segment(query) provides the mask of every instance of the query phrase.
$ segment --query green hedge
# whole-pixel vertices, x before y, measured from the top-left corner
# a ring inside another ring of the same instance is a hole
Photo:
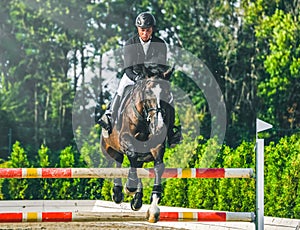
[[[269,216],[292,218],[300,218],[300,191],[299,182],[300,174],[299,170],[300,166],[300,135],[296,134],[292,136],[283,138],[277,143],[272,142],[265,147],[265,214]],[[255,179],[191,179],[183,180],[169,179],[164,185],[164,192],[165,196],[162,202],[165,205],[217,210],[249,212],[255,210]],[[253,168],[255,171],[255,158],[254,143],[244,142],[235,149],[231,149],[227,146],[223,146],[215,163],[212,167],[229,168]],[[204,144],[198,153],[199,160],[206,147]],[[195,167],[198,167],[196,159]]]
[[[255,179],[163,179],[164,196],[160,205],[196,208],[212,210],[218,210],[242,212],[250,212],[255,210]],[[265,215],[277,217],[294,218],[300,218],[300,192],[299,181],[300,175],[299,171],[300,165],[300,135],[296,134],[289,137],[284,137],[277,143],[272,142],[265,146]],[[21,199],[98,199],[111,200],[112,179],[0,179],[0,199],[10,200]],[[99,146],[83,145],[84,156],[80,155],[76,149],[70,146],[57,153],[52,153],[47,147],[42,146],[33,162],[28,160],[25,149],[21,147],[20,143],[16,141],[9,161],[1,166],[4,167],[91,167],[85,162],[89,162],[89,153],[93,158],[98,154],[99,167],[106,167],[106,162],[99,150]],[[200,137],[196,140],[187,140],[181,145],[173,149],[167,149],[165,157],[167,167],[201,167],[207,148],[211,148],[213,141],[206,142]],[[222,168],[255,168],[255,143],[244,142],[234,149],[223,145],[211,167]],[[149,203],[153,180],[144,178],[144,203]],[[128,167],[129,161],[125,161],[124,167]],[[152,162],[145,167],[154,167]],[[126,202],[130,199],[125,197]]]

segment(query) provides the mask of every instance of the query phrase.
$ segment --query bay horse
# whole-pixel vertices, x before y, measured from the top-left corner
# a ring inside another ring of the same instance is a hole
[[[108,135],[102,128],[101,139],[101,150],[104,155],[115,162],[117,168],[121,168],[125,154],[130,163],[127,181],[124,190],[128,194],[134,196],[130,203],[132,210],[137,211],[142,207],[143,189],[142,181],[137,175],[137,168],[142,168],[144,163],[154,161],[154,171],[155,177],[151,197],[151,202],[158,204],[162,196],[162,191],[161,178],[165,168],[164,161],[164,156],[166,145],[167,132],[170,122],[170,105],[166,105],[173,99],[170,90],[170,84],[169,79],[175,67],[164,72],[138,81],[128,90],[124,93],[122,105],[119,109],[117,117],[113,119],[112,126],[112,132]],[[122,203],[124,196],[123,192],[123,187],[121,178],[115,178],[114,182],[112,198],[115,203]],[[149,222],[156,222],[159,214],[155,214],[155,219]]]

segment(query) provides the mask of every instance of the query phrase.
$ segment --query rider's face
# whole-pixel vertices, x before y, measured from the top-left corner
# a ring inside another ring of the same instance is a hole
[[[146,42],[150,39],[153,32],[153,27],[145,28],[137,27],[138,29],[138,33],[141,38],[144,42]]]

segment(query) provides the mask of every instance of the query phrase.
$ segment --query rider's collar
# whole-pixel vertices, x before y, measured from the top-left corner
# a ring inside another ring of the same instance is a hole
[[[141,38],[140,36],[139,39],[142,45],[143,45],[147,44],[151,42],[152,36],[151,36],[149,40],[146,42],[144,42]]]

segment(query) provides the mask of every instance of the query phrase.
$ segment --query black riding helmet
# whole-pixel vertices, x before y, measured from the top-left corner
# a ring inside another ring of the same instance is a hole
[[[138,27],[144,28],[155,27],[156,25],[156,20],[154,16],[150,13],[146,12],[143,12],[139,14],[136,19],[135,24]]]

